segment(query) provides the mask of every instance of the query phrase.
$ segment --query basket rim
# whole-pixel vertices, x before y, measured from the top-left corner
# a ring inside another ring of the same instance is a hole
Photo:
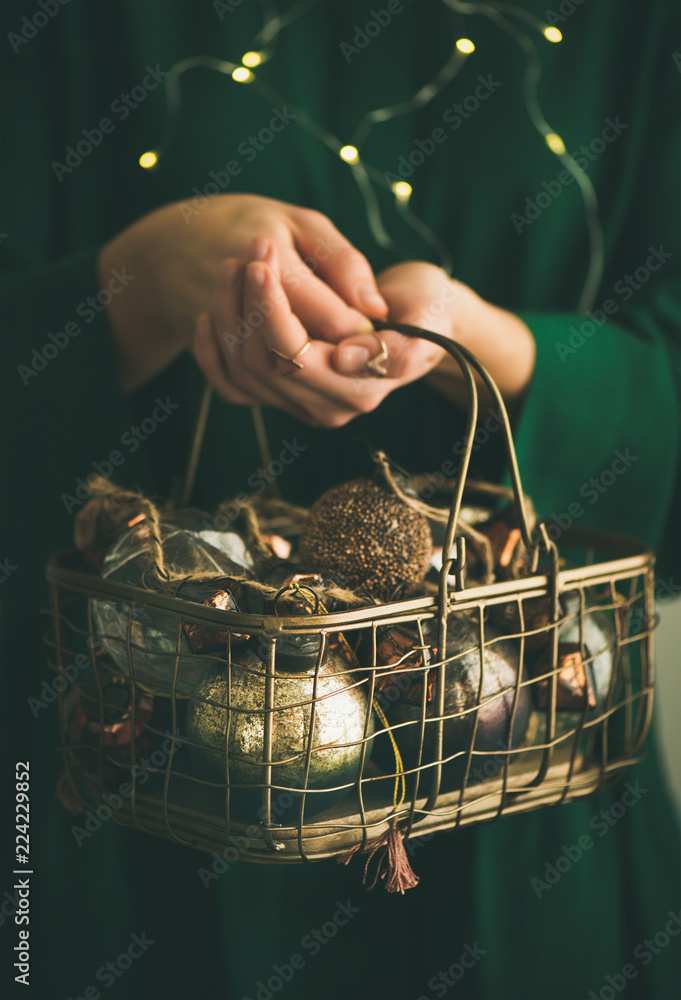
[[[137,605],[176,613],[196,621],[214,625],[228,625],[234,630],[247,628],[274,635],[299,631],[310,633],[311,617],[262,615],[225,611],[131,585],[107,580],[90,571],[77,549],[67,549],[53,553],[48,561],[44,575],[49,583],[86,596],[104,599],[109,598],[131,601]],[[627,536],[574,526],[564,533],[565,541],[573,545],[603,548],[620,554],[618,558],[557,571],[557,593],[569,591],[582,583],[593,586],[619,576],[625,577],[653,569],[655,562],[654,552],[639,540]],[[434,595],[353,608],[346,611],[315,615],[313,620],[319,628],[331,628],[391,620],[401,616],[441,614],[438,597]],[[552,578],[545,574],[537,574],[526,578],[449,591],[446,614],[485,602],[496,603],[516,596],[529,597],[542,596],[550,592]]]

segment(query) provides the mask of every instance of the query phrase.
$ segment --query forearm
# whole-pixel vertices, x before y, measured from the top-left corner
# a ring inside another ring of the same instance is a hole
[[[518,317],[483,300],[467,287],[454,283],[457,296],[452,308],[451,339],[468,348],[488,370],[499,389],[510,413],[517,411],[531,381],[534,369],[536,351],[534,339],[528,326]],[[428,382],[438,391],[463,408],[468,407],[468,392],[459,367],[450,355],[445,355],[441,362],[427,377]],[[481,380],[477,378],[482,404],[487,405],[491,400]]]

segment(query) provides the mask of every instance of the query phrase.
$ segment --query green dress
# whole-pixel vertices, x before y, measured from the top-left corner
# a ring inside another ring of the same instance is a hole
[[[245,2],[46,2],[42,8],[9,1],[4,6],[3,385],[4,421],[3,657],[4,779],[13,788],[15,761],[31,760],[32,986],[11,983],[6,996],[144,998],[335,1000],[459,996],[489,1000],[568,1000],[593,996],[665,1000],[679,995],[679,841],[651,738],[647,757],[627,778],[639,789],[636,803],[557,884],[537,895],[532,882],[589,828],[592,818],[621,798],[623,790],[433,838],[411,858],[421,883],[402,898],[363,890],[356,870],[331,863],[284,868],[237,864],[206,889],[197,872],[206,859],[193,851],[108,823],[79,845],[53,790],[60,770],[56,705],[44,702],[44,565],[50,551],[70,545],[73,510],[63,498],[116,448],[125,455],[116,481],[165,494],[183,466],[202,382],[188,354],[128,400],[121,392],[94,268],[100,246],[143,214],[176,199],[199,197],[234,158],[244,168],[223,190],[257,193],[322,210],[368,257],[376,271],[402,259],[439,260],[431,247],[401,221],[387,192],[379,195],[384,220],[399,246],[381,249],[372,239],[361,197],[348,167],[293,121],[251,157],[249,136],[266,127],[273,109],[251,89],[203,68],[186,74],[177,137],[156,171],[141,171],[137,157],[159,142],[164,122],[163,76],[177,60],[200,53],[240,61],[271,6]],[[678,577],[679,291],[678,8],[673,2],[573,2],[517,5],[563,30],[564,42],[553,46],[511,12],[512,22],[533,35],[544,71],[539,92],[546,118],[581,161],[597,193],[605,235],[605,269],[590,318],[576,311],[589,257],[580,193],[530,123],[522,100],[523,52],[512,36],[483,16],[459,14],[455,28],[440,0],[314,3],[281,33],[275,56],[258,71],[272,88],[345,142],[365,112],[410,98],[449,59],[453,37],[470,37],[477,47],[458,75],[422,109],[373,128],[361,153],[382,172],[411,172],[412,205],[450,249],[454,275],[491,301],[524,317],[537,340],[537,367],[514,433],[525,487],[543,516],[563,515],[585,484],[611,467],[618,451],[631,457],[626,474],[582,511],[581,523],[637,536],[658,551],[660,575],[672,589]],[[436,472],[462,434],[463,414],[423,383],[396,391],[378,410],[335,432],[309,428],[276,411],[265,413],[272,452],[295,440],[306,450],[278,482],[291,501],[310,502],[326,487],[364,472],[369,441],[415,472]],[[248,410],[214,402],[198,475],[196,502],[207,509],[243,490],[260,463]],[[153,412],[159,398],[179,408],[139,448],[121,444],[123,436]],[[498,434],[475,453],[472,472],[503,476]],[[127,949],[134,933],[153,943],[119,976],[99,971]],[[8,954],[17,942],[11,875],[7,874],[0,919]],[[334,937],[308,937],[332,919],[341,903],[351,916]],[[434,129],[447,136],[427,156]]]

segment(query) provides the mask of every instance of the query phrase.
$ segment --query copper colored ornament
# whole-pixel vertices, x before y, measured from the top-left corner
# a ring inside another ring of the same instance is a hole
[[[443,735],[441,792],[460,788],[465,774],[466,756],[478,717],[468,782],[475,781],[486,752],[497,756],[509,747],[517,747],[522,741],[528,726],[532,704],[527,685],[518,689],[512,735],[510,730],[516,696],[516,683],[520,667],[517,644],[501,637],[497,631],[486,625],[482,684],[481,675],[478,626],[464,617],[451,617],[448,624],[446,655]],[[394,702],[384,708],[389,723],[397,727],[393,733],[407,771],[420,766],[426,768],[422,775],[423,789],[427,786],[436,757],[437,704],[435,696],[429,700],[426,688],[424,705],[423,674],[414,674],[414,682],[419,688],[421,700],[417,705],[406,691]],[[375,757],[390,774],[395,772],[394,756],[384,737],[378,736]],[[420,762],[421,720],[424,711],[423,747]]]
[[[389,701],[399,697],[401,691],[406,699],[418,704],[422,702],[424,676],[427,676],[427,701],[432,700],[435,684],[435,674],[427,669],[431,661],[431,651],[427,644],[422,644],[417,632],[405,626],[397,625],[379,630],[377,637],[376,654],[377,667],[393,667],[392,671],[377,672],[375,682],[375,691],[381,693]],[[405,675],[402,671],[408,672],[408,682]],[[421,669],[420,675],[415,672]]]
[[[322,495],[311,508],[300,535],[300,556],[308,567],[323,567],[331,571],[349,588],[366,590],[381,601],[393,599],[424,579],[428,568],[432,550],[431,534],[427,519],[402,501],[386,488],[368,479],[358,479],[332,488]]]
[[[596,696],[592,680],[587,674],[582,657],[580,644],[560,642],[558,648],[558,662],[556,692],[556,709],[579,709],[596,707]],[[537,707],[547,708],[551,678],[545,677],[536,684],[537,696]],[[535,664],[533,673],[537,676],[551,672],[551,654],[545,654]]]
[[[517,600],[512,600],[492,606],[489,611],[491,622],[505,634],[519,637],[521,633],[531,633],[524,636],[526,650],[535,650],[545,646],[551,634],[549,628],[551,612],[551,602],[548,597],[527,598],[522,601],[522,624]]]
[[[237,612],[244,610],[237,603],[236,594],[244,591],[240,581],[229,578],[202,580],[187,580],[177,589],[177,597],[228,612]],[[230,640],[235,643],[247,642],[250,636],[245,633],[237,633],[218,625],[209,625],[205,623],[185,623],[183,627],[184,634],[192,651],[198,653],[209,653],[225,651]]]
[[[152,717],[155,701],[153,695],[138,689],[135,710],[133,714],[131,683],[127,680],[100,666],[99,671],[99,684],[94,668],[82,675],[65,698],[64,709],[69,745],[78,764],[92,773],[98,772],[101,764],[105,781],[120,780],[122,772],[116,763],[133,765],[132,752],[133,716],[134,720],[135,748],[138,756],[152,747],[152,736],[146,728]]]
[[[561,603],[567,620],[559,627],[557,701],[557,709],[564,711],[582,711],[599,712],[604,709],[611,686],[614,666],[615,626],[612,614],[596,607],[584,611],[583,629],[580,630],[580,599],[577,592],[571,592],[561,597]],[[548,673],[553,669],[550,648],[543,651],[531,670],[536,677]],[[546,707],[549,680],[545,679],[536,684],[539,707]]]

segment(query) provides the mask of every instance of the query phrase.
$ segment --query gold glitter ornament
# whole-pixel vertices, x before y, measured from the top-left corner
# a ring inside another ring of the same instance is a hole
[[[420,513],[409,507],[389,490],[369,479],[362,478],[332,487],[314,503],[302,528],[300,539],[300,556],[308,567],[321,567],[337,576],[345,587],[365,589],[380,600],[394,599],[425,578],[432,552],[432,541],[427,519]]]

